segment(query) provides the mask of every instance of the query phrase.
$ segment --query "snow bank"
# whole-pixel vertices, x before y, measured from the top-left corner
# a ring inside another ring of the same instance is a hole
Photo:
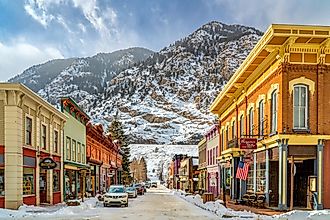
[[[0,220],[17,219],[22,219],[26,220],[31,219],[42,220],[49,219],[64,220],[68,219],[72,220],[81,219],[91,219],[96,220],[100,218],[95,214],[95,209],[99,206],[101,206],[100,202],[95,198],[90,198],[83,202],[78,206],[66,206],[64,203],[52,206],[46,207],[42,207],[23,205],[17,210],[0,209]]]
[[[308,211],[296,210],[279,215],[270,216],[260,215],[247,211],[235,211],[229,208],[224,207],[222,200],[217,200],[214,202],[207,202],[204,204],[200,195],[191,195],[179,190],[180,191],[174,191],[173,194],[180,197],[189,202],[201,208],[214,213],[222,218],[239,219],[251,219],[274,220],[330,220],[330,210],[322,210]]]

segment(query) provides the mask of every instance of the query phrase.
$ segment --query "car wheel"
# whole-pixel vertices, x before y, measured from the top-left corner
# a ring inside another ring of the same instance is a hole
[[[103,207],[107,207],[107,204],[106,203],[102,204],[105,206]]]
[[[125,207],[128,207],[128,201],[125,205]]]

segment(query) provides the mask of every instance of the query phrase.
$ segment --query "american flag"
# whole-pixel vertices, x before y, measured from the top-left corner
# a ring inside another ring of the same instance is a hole
[[[249,167],[249,163],[246,163],[242,161],[239,161],[239,162],[236,174],[236,178],[240,179],[245,180],[247,179]]]

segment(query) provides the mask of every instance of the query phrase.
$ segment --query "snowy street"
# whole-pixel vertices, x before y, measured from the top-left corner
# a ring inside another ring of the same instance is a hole
[[[202,203],[200,196],[186,195],[179,191],[174,192],[161,186],[163,188],[149,189],[147,193],[143,196],[139,196],[134,199],[129,199],[129,205],[127,208],[113,207],[103,207],[103,203],[98,201],[94,198],[90,198],[79,206],[75,206],[69,207],[63,204],[53,206],[45,207],[25,206],[21,207],[17,210],[0,209],[0,220],[6,220],[10,219],[17,220],[45,220],[64,220],[68,219],[73,220],[91,220],[116,219],[153,220],[162,220],[187,219],[191,220],[208,219],[230,219],[234,220],[239,219],[252,219],[275,220],[326,220],[330,219],[330,210],[312,211],[293,211],[281,215],[271,216],[264,216],[245,211],[235,211],[224,207],[218,201],[214,202]]]
[[[217,219],[217,216],[205,210],[203,210],[173,194],[172,192],[166,189],[150,189],[144,196],[140,196],[135,199],[129,199],[129,208],[111,207],[103,207],[102,203],[98,202],[94,199],[90,199],[80,206],[75,207],[57,206],[48,208],[27,206],[22,208],[18,211],[7,210],[5,209],[0,210],[0,219],[46,219],[54,219],[58,220],[67,219],[73,220],[80,219],[89,219],[93,220],[104,219],[132,219],[136,220],[161,219],[167,220],[172,219]]]

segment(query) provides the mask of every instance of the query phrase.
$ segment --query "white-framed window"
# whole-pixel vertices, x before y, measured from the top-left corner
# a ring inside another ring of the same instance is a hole
[[[43,124],[41,126],[41,145],[42,149],[46,149],[47,145],[47,126]]]
[[[244,117],[243,113],[240,117],[240,136],[241,138],[244,134]]]
[[[295,85],[294,87],[293,96],[294,94],[293,101],[293,125],[294,129],[307,129],[308,127],[307,123],[308,121],[308,87],[305,85],[299,84],[301,85]]]
[[[32,119],[29,117],[24,118],[26,119],[25,122],[25,144],[31,146],[32,144]]]
[[[271,133],[276,133],[277,131],[277,126],[278,104],[278,94],[276,90],[271,94]]]
[[[253,135],[254,131],[253,133],[254,127],[254,119],[253,108],[250,108],[249,113],[249,135]]]
[[[259,137],[262,137],[264,134],[264,102],[262,99],[259,103],[258,116],[258,131]]]
[[[54,140],[53,146],[54,144],[53,149],[55,153],[59,153],[58,149],[59,151],[59,132],[56,130],[54,130],[54,135],[53,140],[54,138],[53,142]]]

